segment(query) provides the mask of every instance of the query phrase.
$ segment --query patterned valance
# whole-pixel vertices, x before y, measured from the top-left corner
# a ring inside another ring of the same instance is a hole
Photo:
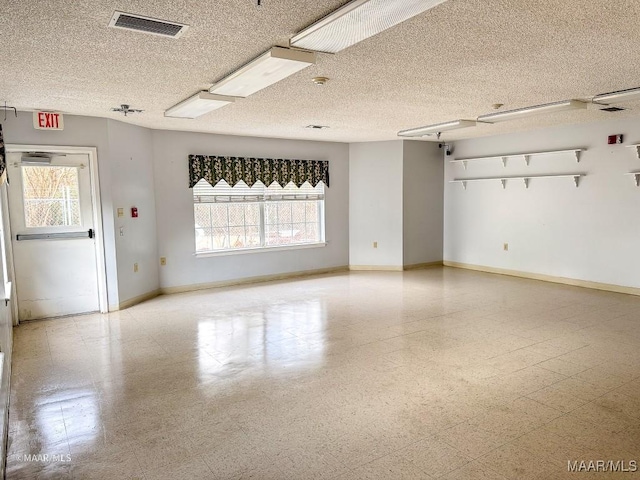
[[[203,178],[214,187],[220,180],[225,180],[229,185],[234,186],[240,181],[244,181],[249,187],[260,181],[267,186],[275,182],[283,187],[292,181],[297,187],[308,181],[314,187],[321,181],[329,188],[329,162],[317,160],[276,159],[260,158],[249,158],[226,156],[189,155],[189,188],[193,188],[196,183]]]

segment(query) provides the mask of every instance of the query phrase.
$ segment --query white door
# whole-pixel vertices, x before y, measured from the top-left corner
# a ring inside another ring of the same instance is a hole
[[[8,153],[7,158],[9,181],[9,206],[19,320],[27,320],[54,317],[99,311],[99,290],[91,189],[91,180],[89,158],[87,154],[49,155],[41,158],[25,153]]]

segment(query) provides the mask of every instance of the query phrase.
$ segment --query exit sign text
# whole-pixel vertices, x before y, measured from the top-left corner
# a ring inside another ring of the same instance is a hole
[[[64,126],[63,115],[59,113],[49,112],[36,111],[33,116],[34,126],[35,129],[48,130],[63,130]]]

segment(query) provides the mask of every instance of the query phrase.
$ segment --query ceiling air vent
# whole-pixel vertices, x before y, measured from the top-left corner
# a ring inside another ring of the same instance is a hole
[[[178,38],[188,29],[187,25],[132,14],[116,11],[113,15],[108,27],[126,29],[165,37]]]
[[[611,112],[615,112],[624,111],[625,109],[626,108],[612,106],[608,107],[599,109],[602,111]]]

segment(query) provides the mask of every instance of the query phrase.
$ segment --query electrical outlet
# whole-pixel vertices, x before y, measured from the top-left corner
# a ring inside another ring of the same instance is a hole
[[[509,249],[509,245],[508,243],[504,243],[503,245],[503,249],[504,251],[508,251]]]
[[[119,230],[119,234],[121,237],[124,236],[124,227],[120,227]]]
[[[165,266],[167,262],[166,259],[166,257],[160,257],[160,264],[161,266]]]
[[[134,263],[133,268],[134,273],[137,273],[139,269],[138,264],[139,263]]]
[[[376,241],[374,242],[373,243],[373,248],[376,249],[378,248],[378,242]]]

